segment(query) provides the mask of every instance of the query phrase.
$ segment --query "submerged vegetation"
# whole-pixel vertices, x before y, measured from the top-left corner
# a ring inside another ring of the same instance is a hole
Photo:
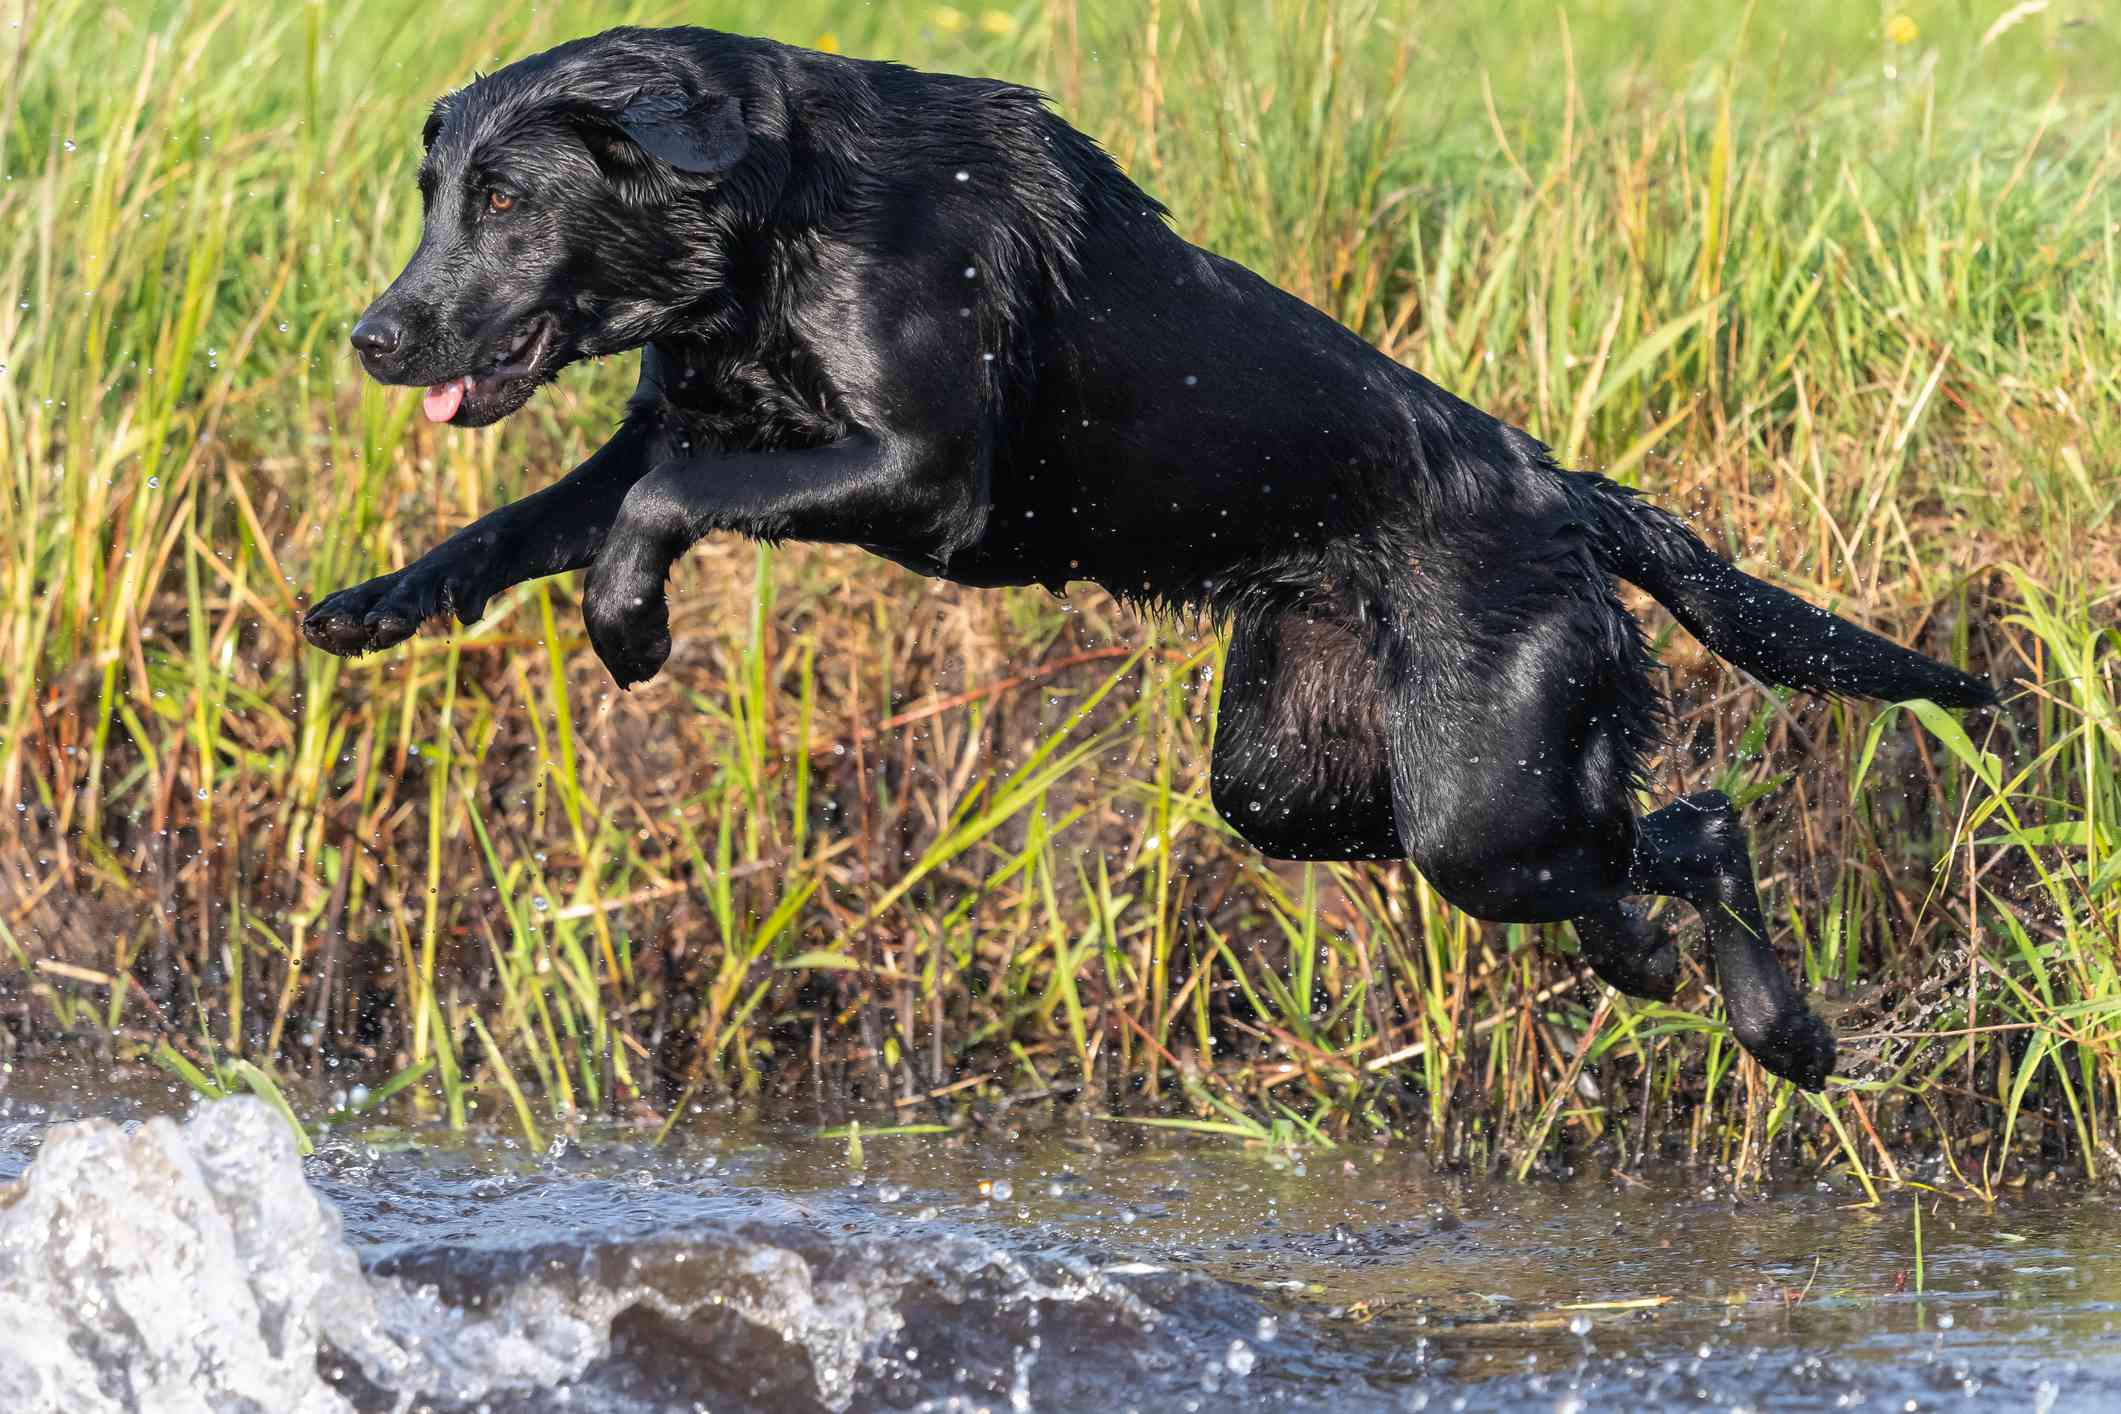
[[[1480,926],[1399,867],[1271,865],[1235,841],[1206,800],[1217,644],[1182,624],[1140,622],[1100,594],[959,591],[846,550],[711,542],[679,569],[671,667],[633,694],[617,692],[582,640],[573,579],[522,586],[473,627],[350,664],[305,649],[295,626],[311,596],[403,562],[467,519],[554,476],[600,441],[631,382],[621,366],[576,371],[496,430],[439,433],[357,373],[344,330],[411,247],[419,114],[466,75],[620,18],[755,28],[764,13],[722,2],[458,8],[45,0],[0,43],[0,800],[0,1058],[72,1047],[166,1068],[192,1083],[468,1122],[496,1116],[538,1141],[588,1113],[678,1124],[694,1102],[818,1095],[863,1125],[963,1124],[1034,1102],[1291,1144],[1399,1135],[1521,1170],[1594,1144],[1625,1168],[1678,1154],[1752,1170],[1776,1161],[1990,1188],[2055,1171],[2121,1175],[2121,272],[2121,28],[2090,6],[1810,7],[1804,19],[1642,0],[1472,7],[1328,0],[1032,0],[1004,9],[785,3],[767,21],[784,40],[1037,83],[1171,207],[1182,232],[1255,266],[1451,389],[1690,514],[1754,571],[2011,686],[1985,719],[1767,695],[1655,619],[1676,711],[1657,796],[1717,784],[1745,805],[1772,925],[1842,1034],[1841,1079],[1818,1100],[1771,1081],[1732,1045],[1698,961],[1674,1008],[1618,998],[1589,980],[1566,929]]]

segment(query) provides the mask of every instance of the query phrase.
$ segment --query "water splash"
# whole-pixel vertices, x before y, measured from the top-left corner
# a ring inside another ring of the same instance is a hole
[[[209,1107],[183,1129],[167,1119],[154,1119],[129,1132],[103,1119],[54,1128],[26,1179],[11,1189],[0,1215],[0,1408],[92,1414],[133,1409],[337,1411],[351,1408],[317,1372],[318,1351],[327,1343],[382,1370],[408,1359],[384,1334],[372,1293],[333,1213],[304,1185],[289,1129],[261,1102],[244,1100]]]
[[[475,1404],[505,1395],[507,1407],[527,1407],[578,1382],[652,1384],[657,1395],[846,1409],[865,1380],[906,1392],[985,1382],[1007,1403],[1025,1407],[1042,1307],[1080,1305],[1100,1328],[1142,1336],[1158,1325],[1158,1312],[1081,1259],[1023,1257],[968,1237],[925,1232],[917,1240],[836,1237],[809,1224],[752,1220],[693,1223],[667,1235],[598,1244],[560,1242],[473,1250],[454,1244],[398,1252],[365,1272],[335,1209],[306,1182],[289,1128],[260,1101],[233,1099],[204,1106],[183,1126],[162,1117],[128,1129],[103,1119],[53,1127],[23,1181],[0,1188],[0,1410],[83,1414],[129,1411],[292,1411],[297,1414]],[[991,1377],[979,1380],[980,1346],[993,1336]]]

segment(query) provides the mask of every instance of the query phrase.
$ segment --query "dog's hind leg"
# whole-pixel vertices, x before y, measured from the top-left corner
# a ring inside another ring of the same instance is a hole
[[[1656,715],[1633,621],[1611,596],[1603,576],[1557,534],[1543,555],[1537,542],[1432,549],[1422,578],[1397,587],[1382,674],[1395,816],[1406,855],[1445,899],[1478,918],[1513,922],[1573,921],[1588,960],[1600,976],[1626,992],[1669,997],[1678,979],[1678,952],[1629,910],[1625,898],[1646,893],[1682,897],[1700,911],[1733,1033],[1767,1069],[1810,1089],[1822,1087],[1835,1055],[1832,1033],[1808,1008],[1768,944],[1743,832],[1727,799],[1711,792],[1637,819],[1633,799]]]
[[[1625,994],[1669,1002],[1677,992],[1681,962],[1679,952],[1667,928],[1647,918],[1638,907],[1616,898],[1605,900],[1570,920],[1587,962],[1599,978]]]
[[[1830,1028],[1807,1005],[1769,946],[1744,831],[1730,800],[1718,791],[1689,795],[1639,821],[1631,883],[1638,891],[1683,897],[1700,912],[1732,1030],[1741,1044],[1771,1071],[1811,1090],[1822,1088],[1834,1062],[1835,1042]]]
[[[1393,859],[1404,854],[1394,819],[1377,651],[1353,602],[1321,590],[1294,596],[1294,602],[1247,606],[1235,612],[1222,683],[1213,758],[1212,795],[1221,816],[1262,853],[1280,859]],[[1598,901],[1572,920],[1586,960],[1602,980],[1631,995],[1669,1001],[1677,989],[1681,957],[1668,931],[1617,897]]]

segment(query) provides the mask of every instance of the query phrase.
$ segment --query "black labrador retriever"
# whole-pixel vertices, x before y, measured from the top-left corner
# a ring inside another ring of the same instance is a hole
[[[1642,586],[1717,654],[1772,682],[1816,692],[1985,706],[1990,688],[1739,572],[1671,515],[1603,477],[1560,470],[1540,443],[1399,366],[1321,312],[1170,230],[1162,207],[1030,90],[697,29],[619,30],[564,45],[480,79],[434,106],[419,175],[426,222],[410,264],[351,331],[362,362],[382,382],[424,386],[427,417],[465,427],[496,422],[575,360],[641,349],[639,385],[612,440],[563,479],[468,526],[404,569],[328,596],[304,620],[309,641],[340,655],[386,648],[435,615],[474,621],[492,596],[526,579],[587,568],[584,613],[593,646],[622,687],[653,677],[669,654],[664,581],[675,560],[710,532],[855,544],[925,574],[979,587],[1092,581],[1131,601],[1205,609],[1232,632],[1212,765],[1217,809],[1262,852],[1287,859],[1410,859],[1453,904],[1485,920],[1571,921],[1597,974],[1627,992],[1669,999],[1679,976],[1675,945],[1625,902],[1631,895],[1677,895],[1699,909],[1735,1036],[1768,1070],[1811,1089],[1825,1084],[1836,1048],[1769,948],[1743,832],[1727,798],[1704,792],[1638,819],[1633,802],[1662,712],[1638,624],[1615,596],[1615,578]]]

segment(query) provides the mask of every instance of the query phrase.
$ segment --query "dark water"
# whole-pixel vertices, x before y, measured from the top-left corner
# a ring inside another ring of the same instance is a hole
[[[255,1101],[200,1109],[185,1127],[136,1119],[170,1100],[33,1096],[20,1080],[1,1103],[0,1205],[0,1410],[105,1410],[1142,1410],[2121,1409],[2121,1217],[2107,1193],[2054,1185],[1988,1204],[1927,1194],[1918,1293],[1910,1196],[1863,1209],[1860,1191],[1816,1183],[1736,1196],[1705,1175],[1522,1186],[1435,1175],[1417,1155],[1364,1148],[1289,1159],[1106,1123],[969,1138],[869,1137],[856,1168],[843,1141],[707,1122],[657,1151],[643,1135],[602,1130],[536,1155],[510,1141],[339,1129],[298,1161],[284,1124]],[[89,1111],[120,1119],[57,1132],[51,1124]]]

